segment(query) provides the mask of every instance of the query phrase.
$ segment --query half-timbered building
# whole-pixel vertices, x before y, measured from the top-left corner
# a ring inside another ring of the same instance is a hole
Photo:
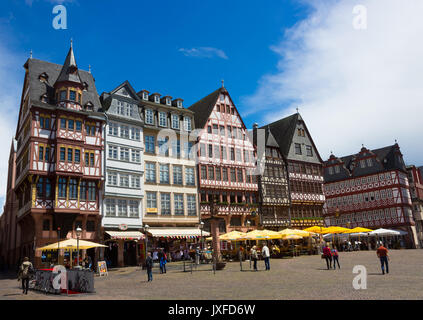
[[[280,147],[269,128],[263,129],[258,129],[257,123],[253,125],[253,140],[257,150],[257,172],[259,196],[259,209],[260,225],[267,229],[273,229],[278,230],[283,228],[290,227],[291,223],[290,214],[290,198],[287,163],[280,151]]]
[[[301,115],[298,112],[292,115],[261,127],[263,129],[269,128],[280,148],[282,156],[286,159],[288,166],[288,173],[291,203],[291,226],[297,228],[304,228],[316,225],[323,225],[323,208],[325,201],[325,197],[323,193],[323,161],[320,156],[316,146],[306,125]]]
[[[410,165],[405,168],[407,168],[412,204],[413,217],[415,222],[416,231],[418,240],[418,247],[423,249],[423,166],[417,167],[414,165]]]
[[[105,243],[108,247],[105,251],[105,258],[114,266],[137,265],[139,261],[139,241],[144,237],[140,230],[142,226],[144,187],[143,151],[144,147],[143,134],[143,118],[138,106],[140,99],[129,82],[125,81],[112,91],[101,95],[100,99],[107,118],[104,132],[105,138],[105,164],[104,169],[105,185],[104,198],[102,204],[102,223]]]
[[[245,231],[251,228],[256,228],[258,223],[257,211],[258,197],[258,186],[255,174],[255,150],[253,144],[250,140],[244,123],[227,90],[223,86],[192,105],[188,108],[195,112],[195,125],[198,132],[198,163],[200,198],[201,216],[204,221],[206,230],[210,228],[209,222],[210,214],[210,200],[217,201],[215,208],[217,215],[223,218],[219,227],[219,232],[228,232],[234,230],[241,230]]]
[[[412,211],[412,205],[406,168],[398,144],[394,144],[380,149],[370,150],[363,146],[357,154],[339,157],[332,154],[324,164],[324,170],[325,184],[324,188],[327,209],[325,213],[326,224],[353,228],[358,226],[372,229],[383,228],[401,229],[408,232],[408,246],[415,246],[416,240],[416,231]]]
[[[76,237],[75,231],[78,226],[82,228],[82,239],[99,240],[100,210],[101,170],[103,142],[102,136],[103,114],[97,111],[101,107],[93,78],[90,72],[80,70],[76,65],[72,44],[64,63],[60,65],[31,58],[24,65],[26,73],[23,87],[19,117],[16,133],[17,146],[16,155],[16,175],[15,188],[18,200],[17,220],[20,237],[20,256],[29,256],[39,265],[55,258],[34,249],[56,241],[60,238]]]

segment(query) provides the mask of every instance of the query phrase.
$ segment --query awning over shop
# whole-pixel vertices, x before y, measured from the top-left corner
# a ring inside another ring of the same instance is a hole
[[[201,234],[201,230],[197,228],[149,228],[148,231],[153,237],[177,238],[181,239],[184,238],[191,238],[202,237],[200,236],[206,237],[210,236],[210,233],[205,231],[204,230]]]
[[[132,240],[141,240],[145,238],[144,234],[138,231],[106,231],[106,233],[110,235],[111,239],[115,239]]]

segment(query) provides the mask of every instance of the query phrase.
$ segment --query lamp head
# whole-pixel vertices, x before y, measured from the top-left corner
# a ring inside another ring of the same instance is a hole
[[[77,227],[76,230],[77,237],[80,237],[82,233],[82,229],[79,227]]]

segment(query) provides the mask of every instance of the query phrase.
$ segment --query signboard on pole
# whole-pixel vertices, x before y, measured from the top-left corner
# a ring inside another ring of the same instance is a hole
[[[108,276],[107,266],[106,261],[99,261],[98,264],[98,273],[100,277],[103,276]]]

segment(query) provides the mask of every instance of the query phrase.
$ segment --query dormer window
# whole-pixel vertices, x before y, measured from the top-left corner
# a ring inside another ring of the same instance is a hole
[[[84,106],[87,111],[93,111],[93,105],[89,100],[89,102],[84,105],[86,106]]]
[[[156,103],[160,103],[160,99],[158,95],[154,95],[154,102]]]
[[[44,103],[48,103],[48,98],[47,94],[43,94],[40,98],[40,101]]]
[[[42,82],[47,82],[48,80],[48,76],[44,71],[43,73],[39,75],[39,80]]]
[[[166,98],[166,105],[169,105],[170,107],[171,103],[171,99],[170,98]]]
[[[83,82],[83,85],[84,89],[82,90],[88,91],[88,84],[85,82]]]
[[[142,95],[144,100],[148,100],[148,93],[147,92],[143,92],[143,94]]]
[[[182,101],[180,100],[177,101],[177,106],[178,108],[182,108]]]

